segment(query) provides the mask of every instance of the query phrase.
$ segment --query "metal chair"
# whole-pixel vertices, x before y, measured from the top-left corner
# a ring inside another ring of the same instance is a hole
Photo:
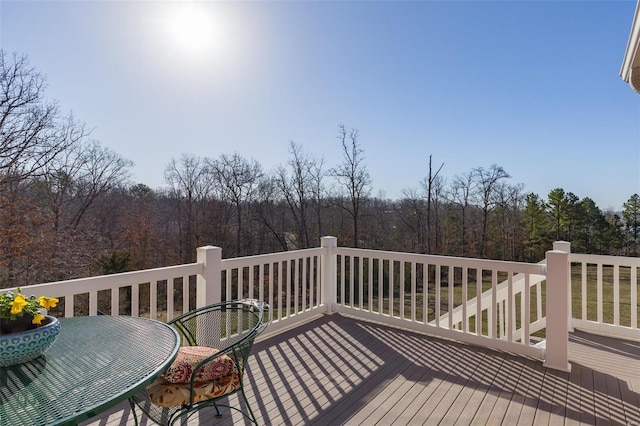
[[[179,421],[188,421],[191,416],[203,408],[213,406],[216,411],[216,416],[221,416],[220,407],[226,407],[240,412],[257,425],[256,419],[247,399],[244,388],[244,377],[245,367],[256,336],[264,330],[268,324],[268,305],[258,300],[246,300],[228,301],[193,310],[167,322],[176,329],[182,339],[180,351],[176,360],[166,373],[146,388],[129,399],[136,422],[135,404],[153,421],[162,425],[172,425]],[[235,393],[240,393],[246,406],[246,411],[229,405],[228,401],[220,401]],[[199,352],[207,353],[202,358],[190,359],[191,365],[177,363],[182,353]]]

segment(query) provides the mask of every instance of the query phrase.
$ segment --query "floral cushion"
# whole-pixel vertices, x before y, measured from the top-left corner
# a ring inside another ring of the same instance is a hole
[[[182,406],[190,403],[190,383],[171,383],[160,377],[150,385],[146,389],[150,399],[153,404],[164,407]],[[240,387],[240,377],[237,370],[234,365],[231,374],[211,381],[195,382],[193,390],[194,394],[194,402],[215,398],[231,393]]]
[[[203,346],[185,346],[180,348],[176,358],[172,364],[167,370],[163,376],[165,380],[171,383],[189,383],[195,367],[203,360],[217,353],[219,349]],[[194,381],[198,382],[214,380],[229,375],[234,367],[234,361],[228,355],[224,354],[203,365],[196,373]]]

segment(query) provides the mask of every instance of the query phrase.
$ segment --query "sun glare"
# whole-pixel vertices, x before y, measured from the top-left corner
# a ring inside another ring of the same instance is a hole
[[[225,3],[198,1],[151,2],[153,8],[149,10],[147,19],[149,23],[148,42],[154,55],[171,65],[171,69],[187,70],[191,73],[201,70],[211,71],[213,66],[217,70],[231,70],[245,57],[241,54],[246,51],[247,31],[239,31],[244,28],[237,16],[232,13]]]
[[[200,53],[209,49],[217,42],[216,38],[219,28],[216,28],[216,24],[210,15],[207,11],[194,5],[185,5],[184,7],[172,11],[171,16],[167,19],[168,29],[168,35],[174,45],[178,48],[185,51],[195,53]]]

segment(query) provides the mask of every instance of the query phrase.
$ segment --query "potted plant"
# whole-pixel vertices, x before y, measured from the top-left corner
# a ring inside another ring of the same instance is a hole
[[[37,297],[33,295],[26,297],[19,287],[15,293],[10,291],[0,295],[0,334],[6,334],[28,330],[44,325],[49,322],[46,317],[46,310],[50,309],[56,306],[58,302],[58,298],[43,296]]]
[[[55,307],[58,302],[57,298],[44,296],[25,296],[19,288],[14,292],[10,291],[0,294],[0,368],[26,362],[38,357],[53,343],[60,330],[60,324],[56,317],[48,316],[46,310]]]

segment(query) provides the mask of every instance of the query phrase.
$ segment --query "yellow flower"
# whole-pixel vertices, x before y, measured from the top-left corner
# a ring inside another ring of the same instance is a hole
[[[11,303],[11,314],[15,315],[21,313],[24,307],[28,305],[28,303],[22,295],[16,295],[14,299]]]
[[[40,325],[42,320],[46,318],[44,316],[40,314],[36,314],[33,318],[32,320],[32,324]]]
[[[40,306],[41,306],[48,310],[55,307],[59,301],[57,298],[52,297],[40,296],[39,299]]]

